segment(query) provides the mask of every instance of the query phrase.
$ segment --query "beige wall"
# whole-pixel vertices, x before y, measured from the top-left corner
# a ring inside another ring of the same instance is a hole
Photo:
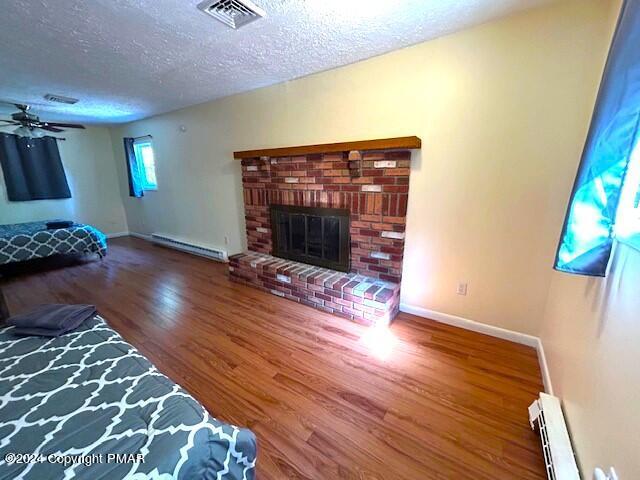
[[[548,300],[541,330],[541,337],[545,350],[555,394],[562,398],[564,410],[584,478],[590,479],[595,466],[614,466],[621,480],[640,478],[640,368],[640,252],[624,245],[617,245],[607,278],[590,278],[553,272],[551,276]],[[610,35],[613,31],[621,2],[615,0],[610,6],[608,20]],[[564,187],[558,190],[559,197],[568,197],[573,177],[567,175]]]
[[[606,279],[587,278],[557,273],[553,275],[542,338],[551,374],[555,394],[561,398],[575,447],[585,478],[589,478],[595,465],[616,467],[621,480],[640,478],[640,311],[640,252],[625,246],[619,246],[612,262],[611,271]]]
[[[91,127],[83,131],[68,130],[64,134],[66,141],[58,141],[60,153],[72,195],[71,199],[28,201],[30,202],[9,202],[7,195],[4,179],[0,180],[0,224],[25,222],[59,218],[92,224],[106,233],[118,233],[127,231],[126,218],[120,195],[118,181],[112,155],[111,138],[108,129],[103,127]]]
[[[239,252],[245,245],[239,163],[231,158],[233,150],[418,134],[423,139],[423,150],[414,154],[410,192],[403,288],[403,302],[535,335],[544,311],[555,245],[566,203],[566,187],[573,177],[594,99],[607,40],[606,10],[609,2],[581,0],[538,9],[346,67],[129,124],[111,131],[130,229],[141,233],[162,232],[221,247],[228,236],[230,253]],[[128,198],[121,142],[122,136],[154,135],[159,190],[139,199]],[[458,280],[470,281],[469,295],[463,298],[455,293]]]

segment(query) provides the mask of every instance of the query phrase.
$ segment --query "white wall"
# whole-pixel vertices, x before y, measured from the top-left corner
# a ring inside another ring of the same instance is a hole
[[[232,159],[233,150],[414,135],[422,137],[423,149],[414,155],[411,177],[402,301],[412,305],[456,315],[526,333],[537,334],[544,311],[555,246],[566,203],[564,187],[573,177],[588,125],[608,39],[607,0],[579,0],[534,10],[346,67],[125,125],[111,130],[130,229],[141,233],[162,232],[221,247],[228,236],[230,254],[240,251],[245,245],[239,162]],[[123,136],[154,135],[159,190],[139,199],[128,198],[121,141]],[[457,296],[455,292],[459,279],[471,282],[468,297]]]
[[[29,202],[8,202],[4,177],[0,181],[0,224],[15,223],[61,218],[94,225],[105,233],[117,233],[127,231],[126,219],[120,193],[112,152],[111,139],[108,129],[103,127],[91,127],[86,130],[73,131],[69,130],[64,132],[65,141],[58,142],[60,153],[72,195],[71,199],[27,201]]]

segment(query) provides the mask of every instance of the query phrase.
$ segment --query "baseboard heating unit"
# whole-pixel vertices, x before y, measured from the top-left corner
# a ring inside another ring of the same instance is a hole
[[[184,240],[158,233],[151,233],[151,239],[154,243],[186,252],[224,262],[228,262],[228,255],[226,251],[212,247],[200,245]]]
[[[529,416],[531,427],[539,432],[541,440],[548,480],[580,480],[580,476],[572,446],[559,399],[551,395],[540,393],[540,397],[532,403],[529,409]]]

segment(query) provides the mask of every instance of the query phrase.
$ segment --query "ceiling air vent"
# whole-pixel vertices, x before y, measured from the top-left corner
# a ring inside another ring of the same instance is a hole
[[[226,25],[234,29],[237,29],[253,21],[265,16],[266,12],[249,0],[206,0],[197,5],[198,9],[215,18]]]
[[[74,104],[78,102],[79,100],[74,98],[51,94],[47,94],[43,97],[48,101],[66,104]]]

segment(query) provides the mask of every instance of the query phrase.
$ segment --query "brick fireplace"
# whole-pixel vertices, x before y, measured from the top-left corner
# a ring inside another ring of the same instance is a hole
[[[389,323],[398,312],[409,185],[411,150],[394,148],[371,151],[351,150],[276,156],[287,152],[273,151],[270,155],[248,156],[242,157],[242,177],[248,252],[230,257],[230,278],[310,306],[366,324]],[[298,261],[274,256],[274,229],[272,225],[272,206],[305,213],[305,209],[292,207],[307,207],[339,210],[348,214],[348,222],[339,224],[348,230],[348,272],[311,265],[313,260]]]

